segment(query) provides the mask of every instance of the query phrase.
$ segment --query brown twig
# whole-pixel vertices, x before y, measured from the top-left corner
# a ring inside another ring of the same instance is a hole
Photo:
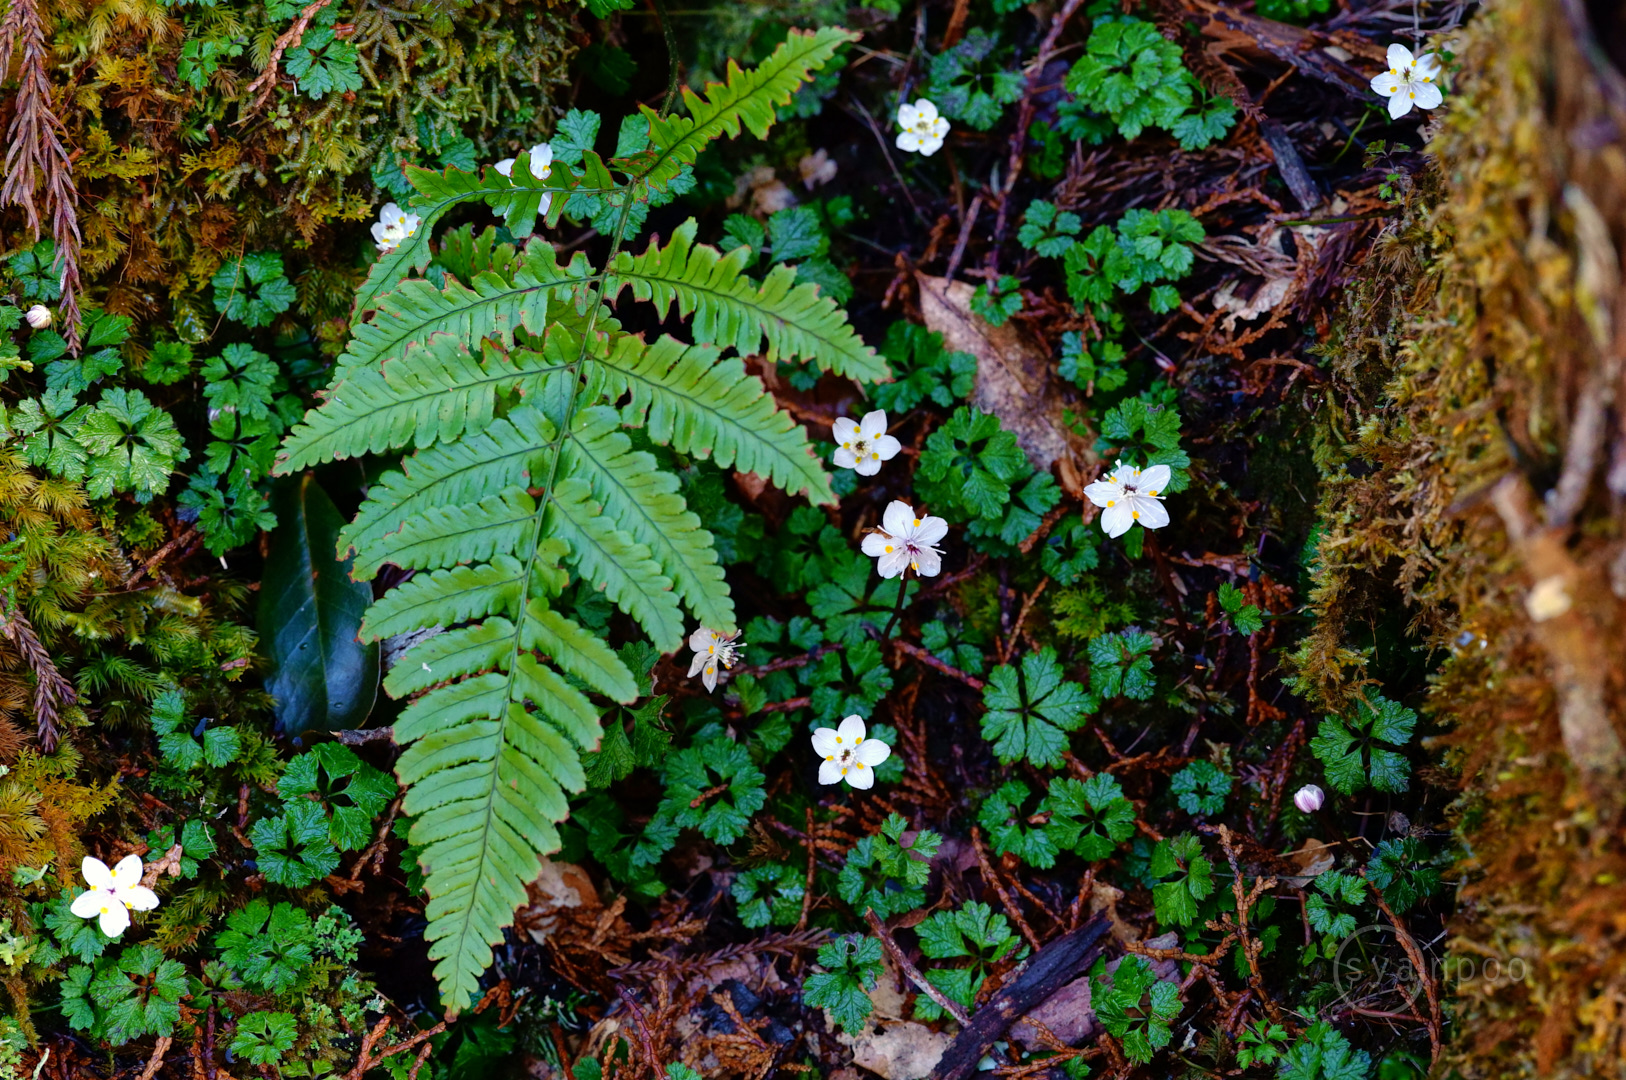
[[[198,535],[196,527],[189,525],[186,529],[163,545],[125,580],[122,587],[128,590],[143,577],[148,575],[176,550],[186,544]]]
[[[1442,1048],[1440,1036],[1442,1023],[1438,989],[1435,981],[1430,974],[1425,958],[1402,918],[1388,905],[1377,886],[1369,881],[1376,904],[1394,926],[1397,940],[1413,966],[1422,985],[1429,1004],[1429,1016],[1426,1023],[1431,1045],[1431,1063],[1438,1063]]]
[[[12,0],[0,25],[0,57],[8,58],[21,51],[14,115],[8,130],[3,182],[0,186],[0,205],[19,205],[34,241],[41,235],[41,219],[34,198],[40,172],[44,174],[44,203],[51,216],[51,231],[56,247],[61,295],[59,308],[71,353],[78,354],[81,321],[77,301],[79,286],[78,260],[82,239],[76,216],[77,193],[72,180],[71,159],[61,139],[66,129],[52,109],[52,87],[48,72],[49,48],[44,22],[37,0]]]
[[[162,1035],[157,1037],[153,1051],[137,1080],[152,1080],[164,1062],[165,1055],[172,1044],[172,1036]]]
[[[291,27],[276,39],[265,68],[259,76],[249,84],[242,96],[246,97],[258,91],[258,96],[244,113],[249,116],[262,108],[274,89],[279,70],[280,61],[287,50],[297,47],[314,16],[328,6],[333,0],[312,0],[300,13]]]
[[[956,1003],[949,999],[937,988],[925,979],[917,967],[909,960],[873,909],[866,908],[864,918],[900,970],[920,991],[924,993],[946,1013],[952,1016],[964,1027],[970,1023],[968,1014]]]
[[[806,845],[808,855],[804,895],[799,918],[795,929],[799,932],[805,929],[809,917],[814,889],[817,861],[817,846],[813,839],[814,833],[814,819],[813,810],[811,806],[805,808],[805,824],[808,841]]]
[[[662,1065],[651,1034],[645,1014],[636,1001],[625,987],[619,987],[618,995],[633,1017],[637,1031],[639,1043],[646,1058],[652,1076],[658,1079],[662,1074]]]
[[[985,880],[994,888],[1007,912],[1012,918],[1025,938],[1034,949],[1038,950],[1041,946],[1039,939],[1027,921],[1020,907],[1007,891],[1002,881],[995,872],[989,860],[988,854],[982,840],[982,834],[979,826],[973,824],[971,832],[975,853]]]
[[[975,690],[982,691],[986,685],[985,681],[958,669],[942,661],[921,647],[905,641],[898,640],[893,643],[898,651],[939,672],[954,678]]]
[[[393,726],[384,726],[368,729],[335,730],[330,732],[339,743],[348,746],[357,746],[376,741],[393,739]]]
[[[8,609],[4,599],[0,597],[0,632],[14,644],[35,677],[33,701],[37,726],[37,736],[42,749],[48,753],[54,750],[61,736],[55,723],[62,708],[75,702],[78,696],[71,683],[62,676],[19,605]]]

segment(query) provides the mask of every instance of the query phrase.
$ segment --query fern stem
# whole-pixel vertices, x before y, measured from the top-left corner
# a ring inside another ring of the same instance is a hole
[[[667,116],[675,105],[678,97],[679,73],[679,63],[674,33],[662,0],[651,0],[663,34],[669,65],[669,80],[666,95],[659,113],[661,117]]]

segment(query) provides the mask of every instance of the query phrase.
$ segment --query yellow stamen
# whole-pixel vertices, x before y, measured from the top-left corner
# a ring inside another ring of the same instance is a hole
[[[920,518],[916,518],[913,523],[916,528],[920,527],[922,523]]]
[[[1138,521],[1139,513],[1139,511],[1132,512],[1132,518],[1137,519]]]
[[[884,553],[891,553],[893,550],[893,546],[887,545],[884,549]]]

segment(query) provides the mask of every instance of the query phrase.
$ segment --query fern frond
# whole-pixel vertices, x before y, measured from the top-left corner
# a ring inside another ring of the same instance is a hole
[[[589,364],[593,378],[601,379],[607,396],[613,400],[627,393],[631,398],[621,411],[623,424],[648,427],[650,439],[686,454],[711,458],[719,465],[757,473],[791,494],[804,492],[816,503],[835,503],[829,479],[807,441],[805,431],[780,409],[758,379],[746,374],[742,360],[732,357],[718,361],[715,347],[687,345],[665,335],[646,348],[637,337],[616,337],[611,353]]]
[[[532,599],[518,628],[507,619],[492,619],[476,630],[445,633],[412,649],[397,670],[434,659],[465,667],[472,661],[495,670],[431,690],[403,711],[395,726],[396,740],[406,747],[396,767],[403,782],[411,785],[403,807],[416,816],[410,839],[423,848],[422,861],[430,894],[428,940],[445,997],[456,1007],[468,1002],[491,959],[491,949],[524,897],[524,885],[535,877],[538,855],[559,847],[554,822],[568,815],[567,795],[586,786],[580,753],[596,748],[602,730],[592,702],[524,649],[546,641],[564,669],[620,702],[629,704],[637,695],[636,681],[612,650],[577,624]],[[460,640],[437,646],[439,639],[455,635]]]
[[[497,553],[525,549],[525,540],[535,532],[536,504],[523,488],[512,487],[469,504],[425,510],[408,521],[401,529],[382,538],[379,543],[368,547],[367,562],[374,568],[386,562],[419,569],[436,569],[491,559]]]
[[[670,579],[664,576],[647,547],[613,525],[592,496],[592,488],[585,479],[569,476],[556,484],[545,513],[545,534],[562,539],[569,545],[574,562],[587,579],[640,624],[660,651],[674,652],[684,640],[682,619]]]
[[[522,239],[529,236],[543,195],[554,191],[554,203],[562,205],[568,193],[579,188],[580,177],[567,166],[555,165],[548,179],[538,180],[529,175],[505,177],[490,166],[472,174],[450,167],[439,173],[410,164],[406,170],[407,178],[417,192],[406,208],[421,218],[417,230],[393,250],[381,255],[359,288],[353,309],[353,324],[360,325],[363,315],[380,307],[382,300],[413,273],[423,271],[432,256],[430,241],[434,229],[446,212],[463,202],[484,201],[502,215],[511,234]]]
[[[511,613],[523,594],[527,575],[524,565],[510,555],[499,555],[491,563],[476,567],[457,567],[416,576],[379,599],[369,608],[362,625],[363,640],[377,640],[431,626],[456,624],[496,613]]]
[[[734,626],[734,609],[710,534],[701,527],[700,519],[686,508],[677,478],[660,470],[651,454],[631,451],[631,441],[620,429],[620,416],[614,408],[600,406],[581,411],[560,463],[565,474],[586,478],[596,499],[620,528],[649,549],[676,591],[705,625],[726,629]]]
[[[858,40],[859,35],[837,27],[822,27],[812,31],[792,29],[784,42],[763,63],[744,71],[731,59],[728,64],[724,82],[707,85],[704,98],[684,87],[683,100],[687,114],[663,117],[647,106],[640,106],[650,123],[650,142],[656,153],[642,175],[649,183],[662,187],[676,177],[682,165],[692,164],[707,143],[724,135],[738,136],[742,124],[758,138],[763,138],[776,119],[777,108],[786,104],[812,73],[826,65],[841,44]]]
[[[742,245],[725,255],[709,245],[693,243],[698,226],[692,218],[677,228],[664,249],[652,241],[642,254],[619,253],[613,267],[612,297],[621,285],[630,285],[635,298],[652,302],[663,320],[674,301],[682,317],[694,316],[693,333],[698,342],[733,348],[743,356],[754,355],[766,339],[766,361],[799,357],[813,361],[819,368],[862,381],[887,381],[890,377],[886,363],[858,337],[833,299],[821,297],[815,284],[795,285],[795,270],[777,265],[759,287],[744,272],[752,252]]]
[[[538,473],[555,434],[552,424],[538,411],[527,404],[492,422],[485,431],[450,442],[440,442],[405,459],[401,471],[386,473],[371,489],[353,521],[340,532],[339,558],[356,553],[353,575],[360,580],[370,579],[387,559],[379,554],[388,536],[423,515],[448,507],[474,503],[487,493],[527,484],[529,477]]]

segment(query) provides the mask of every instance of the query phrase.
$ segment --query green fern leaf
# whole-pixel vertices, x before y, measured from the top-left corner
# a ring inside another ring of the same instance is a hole
[[[700,519],[686,509],[677,478],[660,470],[651,454],[631,451],[631,440],[620,431],[620,416],[614,408],[599,406],[583,411],[575,425],[571,441],[564,446],[561,468],[568,475],[583,476],[590,484],[594,495],[623,531],[648,548],[673,586],[704,625],[722,629],[734,627],[734,609],[710,533],[701,528]]]
[[[683,164],[692,164],[706,144],[722,136],[737,137],[743,124],[760,140],[776,120],[777,108],[786,104],[810,75],[828,62],[841,44],[858,40],[859,36],[840,27],[823,27],[813,31],[792,29],[784,42],[762,64],[743,72],[731,58],[724,82],[707,85],[704,98],[684,87],[683,98],[687,114],[662,117],[647,106],[640,107],[650,123],[650,143],[655,152],[642,174],[648,182],[662,187],[677,176]]]
[[[565,539],[582,574],[641,625],[660,651],[673,652],[684,642],[683,625],[676,596],[648,548],[618,528],[605,516],[601,505],[592,498],[592,488],[585,479],[569,477],[557,483],[545,513],[545,534]]]
[[[365,640],[377,640],[429,626],[455,624],[499,612],[511,614],[524,590],[526,571],[520,561],[508,555],[501,555],[488,564],[476,567],[458,567],[419,575],[388,593],[372,605],[363,620],[361,633]]]
[[[639,339],[625,335],[617,339],[611,355],[592,365],[609,399],[630,393],[630,401],[622,409],[623,424],[648,427],[650,439],[684,453],[710,457],[719,465],[757,473],[792,494],[804,492],[816,503],[835,503],[830,480],[806,440],[805,432],[780,410],[757,378],[748,376],[738,357],[718,361],[714,347],[688,346],[665,335],[646,348]]]
[[[698,342],[733,348],[743,356],[756,354],[766,338],[765,360],[800,357],[814,361],[820,368],[861,381],[887,381],[890,377],[886,362],[860,339],[833,298],[821,297],[815,284],[795,285],[795,270],[777,265],[760,286],[743,273],[753,256],[749,248],[739,247],[725,255],[709,245],[693,243],[698,226],[692,218],[676,229],[665,249],[652,242],[641,255],[618,253],[613,269],[612,297],[622,284],[629,285],[636,299],[653,302],[663,320],[674,302],[683,318],[694,317],[693,332]]]
[[[383,560],[372,555],[388,536],[423,515],[445,507],[476,503],[485,493],[525,485],[547,459],[545,450],[554,440],[554,427],[538,410],[523,405],[504,418],[494,420],[485,431],[453,442],[441,442],[404,460],[402,471],[386,473],[372,488],[354,520],[340,533],[340,558],[356,551],[358,557],[353,572],[359,580],[370,579]]]
[[[488,347],[478,359],[451,334],[436,334],[423,346],[386,362],[380,370],[364,370],[337,384],[321,407],[311,410],[286,438],[274,471],[281,476],[330,460],[349,458],[413,444],[428,446],[482,430],[492,419],[498,394],[511,389],[538,391],[548,374],[561,368],[548,354],[519,349],[507,354]]]

